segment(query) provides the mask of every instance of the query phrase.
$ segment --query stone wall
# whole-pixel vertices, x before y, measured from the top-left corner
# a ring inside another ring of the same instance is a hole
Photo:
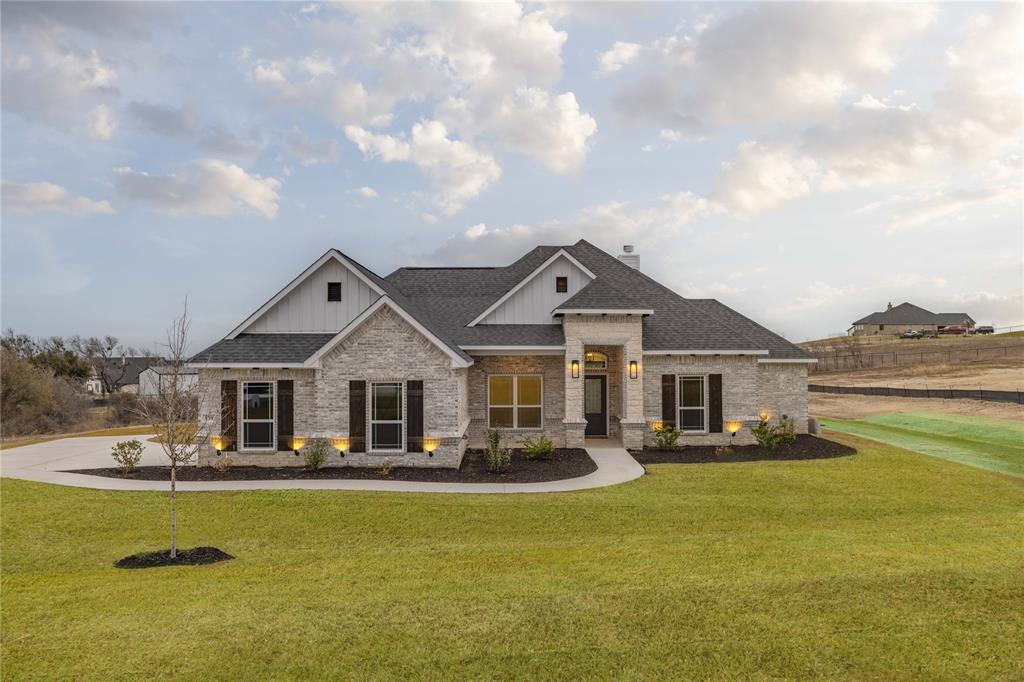
[[[767,410],[771,420],[776,420],[784,414],[793,419],[797,433],[808,433],[807,385],[808,365],[804,363],[760,363],[758,367],[758,382],[759,410]]]
[[[528,356],[483,356],[475,358],[475,363],[468,370],[469,417],[471,421],[469,431],[469,442],[471,447],[483,447],[483,436],[488,424],[488,376],[494,374],[538,374],[542,375],[543,391],[542,401],[544,432],[559,447],[565,447],[564,410],[565,406],[563,356]],[[535,429],[502,429],[507,445],[518,445],[524,437],[536,437],[540,431]]]
[[[349,433],[349,380],[367,380],[367,447],[369,451],[371,382],[422,380],[424,385],[424,437],[441,439],[441,444],[431,457],[428,453],[386,452],[349,453],[343,458],[332,452],[327,463],[333,466],[378,466],[387,458],[396,466],[459,467],[466,445],[465,432],[467,407],[459,403],[467,394],[465,369],[452,369],[450,358],[389,308],[383,307],[322,359],[321,368],[305,370],[272,370],[204,369],[199,372],[201,393],[212,400],[212,412],[207,414],[207,421],[216,423],[214,434],[219,432],[219,417],[213,421],[212,413],[219,414],[220,384],[221,379],[247,380],[253,378],[295,380],[295,435],[307,437],[347,437]],[[234,464],[261,466],[301,465],[304,459],[289,452],[229,452]],[[205,449],[200,464],[209,463],[217,456],[211,447]]]

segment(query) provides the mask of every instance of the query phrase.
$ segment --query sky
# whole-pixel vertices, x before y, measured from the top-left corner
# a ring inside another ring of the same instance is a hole
[[[329,248],[337,248],[384,276],[402,265],[503,265],[539,244],[567,244],[585,238],[614,254],[633,243],[644,271],[687,297],[718,299],[796,342],[841,333],[856,318],[906,300],[938,312],[968,312],[979,324],[1024,325],[1024,205],[1022,201],[1022,11],[1014,4],[607,3],[495,4],[269,3],[2,3],[2,227],[0,231],[0,326],[35,336],[112,334],[135,346],[153,347],[188,298],[195,350],[222,337]]]

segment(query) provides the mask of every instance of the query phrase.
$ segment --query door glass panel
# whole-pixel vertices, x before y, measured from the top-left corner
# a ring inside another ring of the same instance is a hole
[[[592,379],[588,378],[585,383],[585,413],[590,414],[594,414],[603,412],[602,388],[602,383],[600,379]]]
[[[492,376],[490,379],[490,404],[495,405],[513,405],[513,377],[509,376]]]
[[[522,376],[518,378],[518,405],[541,405],[541,378],[534,376]]]
[[[518,428],[541,428],[541,407],[522,407],[518,409]]]

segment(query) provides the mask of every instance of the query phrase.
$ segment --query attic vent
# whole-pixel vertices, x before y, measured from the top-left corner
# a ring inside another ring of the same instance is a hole
[[[557,276],[556,279],[556,293],[566,293],[568,290],[567,277],[563,276]]]
[[[328,302],[340,302],[342,299],[342,293],[341,282],[327,282],[327,298]]]

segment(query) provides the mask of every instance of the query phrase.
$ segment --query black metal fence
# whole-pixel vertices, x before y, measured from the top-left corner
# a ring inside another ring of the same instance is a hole
[[[851,354],[844,354],[833,352],[814,354],[818,362],[810,367],[812,373],[852,369],[864,369],[929,364],[955,364],[1015,358],[1024,359],[1024,344],[1013,346],[981,347],[958,349],[926,350],[899,350],[877,353],[868,352]]]
[[[918,398],[968,399],[1024,404],[1024,392],[1017,390],[961,389],[951,388],[926,388],[922,389],[895,387],[887,387],[830,386],[810,384],[807,389],[811,392],[858,395]]]

